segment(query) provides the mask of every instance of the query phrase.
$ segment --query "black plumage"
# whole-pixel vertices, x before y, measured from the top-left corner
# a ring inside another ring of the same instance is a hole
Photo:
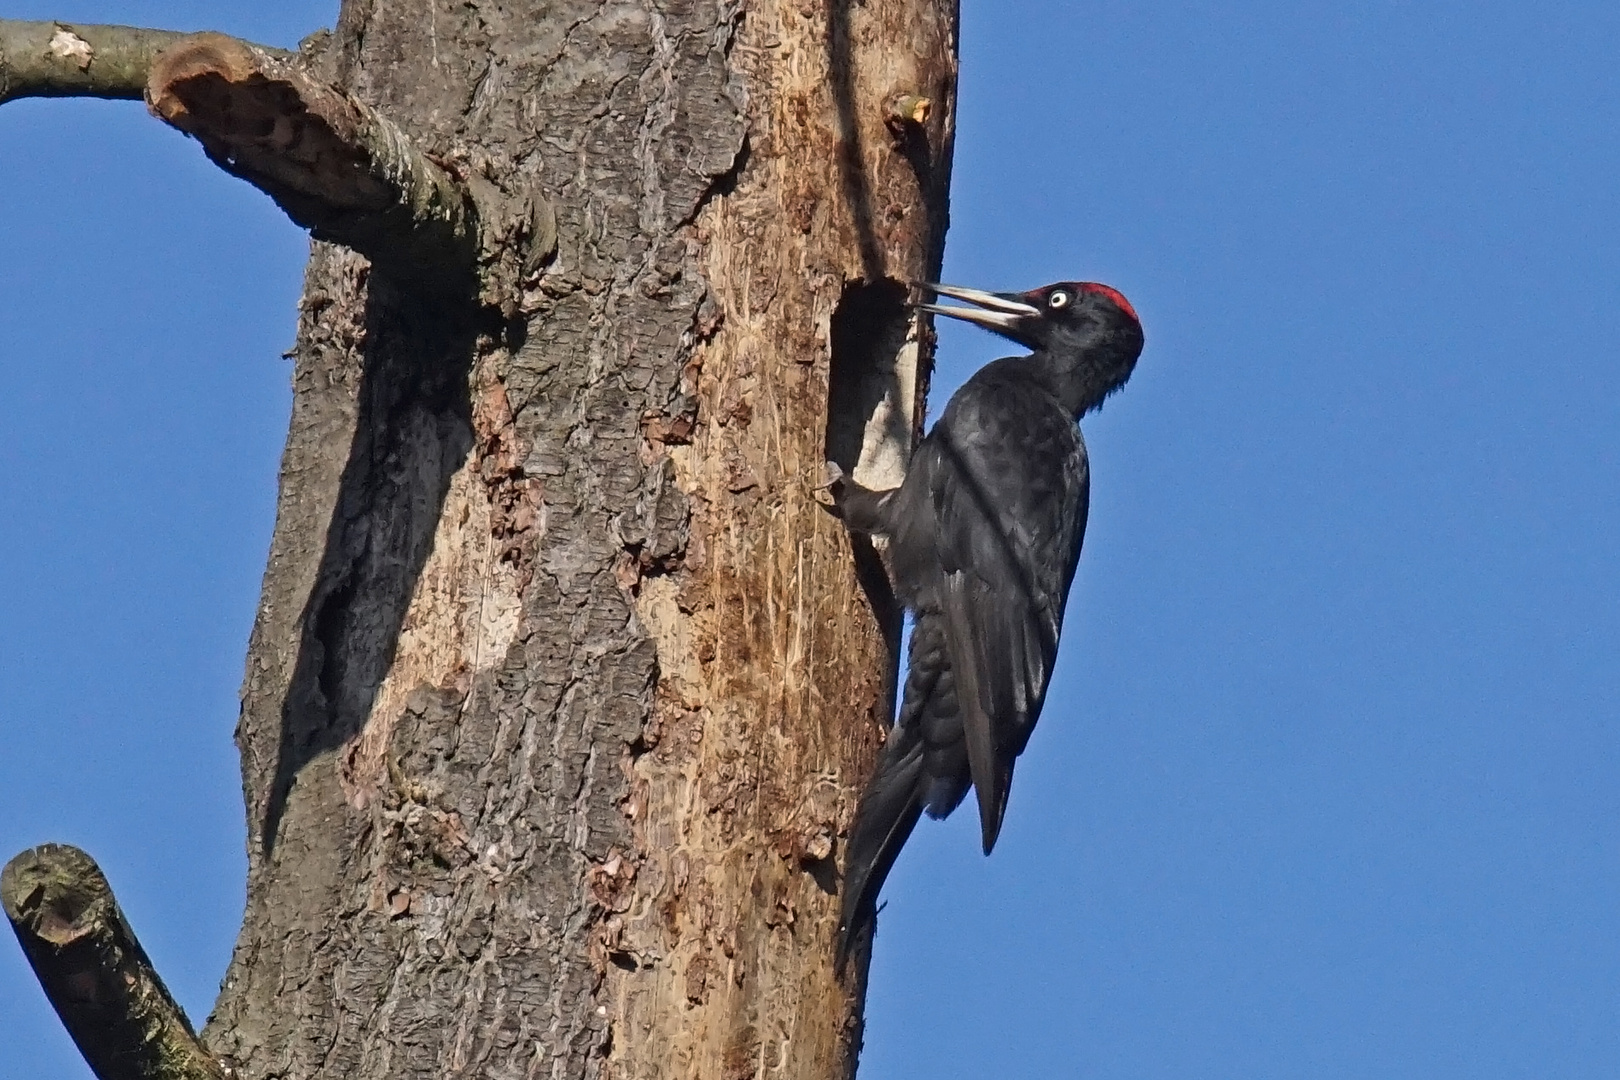
[[[931,291],[978,305],[969,309],[925,304],[925,310],[978,323],[1031,349],[1031,355],[999,359],[983,367],[956,393],[914,455],[900,488],[872,492],[835,472],[831,494],[850,528],[886,537],[896,595],[915,618],[901,709],[859,806],[845,861],[839,961],[871,917],[883,880],[923,811],[942,819],[975,787],[985,854],[993,849],[1005,812],[1015,759],[1022,753],[1041,710],[1057,650],[1064,609],[1082,545],[1089,503],[1089,461],[1077,421],[1128,380],[1144,342],[1133,307],[1116,290],[1094,283],[1063,283],[1015,295],[933,285]]]

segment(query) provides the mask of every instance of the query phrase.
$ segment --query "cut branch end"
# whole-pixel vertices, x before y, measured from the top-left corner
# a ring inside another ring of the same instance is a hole
[[[199,1044],[191,1025],[154,970],[127,923],[101,870],[85,852],[71,846],[48,844],[18,854],[0,872],[0,902],[43,989],[91,1069],[100,1080],[225,1080],[229,1073]]]

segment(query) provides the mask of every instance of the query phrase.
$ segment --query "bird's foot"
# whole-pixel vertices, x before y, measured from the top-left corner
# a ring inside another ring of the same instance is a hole
[[[815,486],[813,490],[819,503],[833,513],[841,516],[841,501],[846,482],[846,477],[841,467],[836,462],[829,461],[825,463],[825,481]]]

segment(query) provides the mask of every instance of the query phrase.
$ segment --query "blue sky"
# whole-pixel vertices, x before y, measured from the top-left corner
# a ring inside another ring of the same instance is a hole
[[[1051,700],[1019,771],[997,853],[982,858],[972,812],[919,827],[889,882],[873,968],[863,1077],[1311,1078],[1612,1078],[1620,1063],[1620,574],[1614,552],[1620,532],[1620,196],[1620,8],[1594,3],[1071,3],[965,0],[960,123],[946,280],[1001,290],[1078,277],[1116,284],[1142,313],[1149,344],[1131,385],[1086,424],[1094,475],[1092,518]],[[210,167],[196,148],[125,103],[22,102],[0,108],[0,496],[0,858],[46,838],[81,843],[101,860],[154,960],[195,1018],[205,1016],[229,956],[242,904],[241,804],[230,728],[271,518],[304,239],[261,195]],[[333,18],[335,4],[28,2],[0,14],[220,29],[284,45]],[[15,949],[0,943],[0,1077],[87,1076]],[[989,335],[944,325],[935,403],[1000,347]]]

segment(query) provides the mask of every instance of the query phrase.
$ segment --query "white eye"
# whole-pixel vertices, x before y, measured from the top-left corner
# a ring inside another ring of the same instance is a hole
[[[1051,309],[1061,309],[1069,304],[1071,297],[1066,291],[1059,290],[1051,293],[1048,298],[1048,304]]]

